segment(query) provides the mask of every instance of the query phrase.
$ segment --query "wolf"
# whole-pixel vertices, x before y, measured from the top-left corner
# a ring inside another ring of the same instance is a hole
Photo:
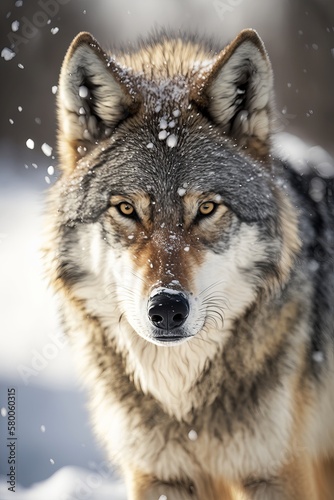
[[[334,499],[334,238],[333,167],[307,161],[301,172],[279,154],[275,145],[276,119],[271,65],[262,40],[253,29],[244,30],[224,48],[203,37],[160,32],[132,46],[106,53],[89,33],[81,33],[73,40],[62,66],[58,90],[59,151],[61,175],[51,190],[48,203],[47,271],[58,297],[63,326],[71,341],[79,369],[88,387],[94,430],[110,458],[123,475],[130,500],[321,500]]]

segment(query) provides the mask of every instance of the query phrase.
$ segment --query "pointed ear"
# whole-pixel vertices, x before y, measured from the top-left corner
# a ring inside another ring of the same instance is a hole
[[[271,66],[263,42],[254,30],[248,29],[241,32],[236,39],[221,52],[209,73],[204,77],[204,81],[197,91],[197,99],[200,106],[204,107],[215,122],[220,125],[223,131],[235,139],[239,144],[248,148],[250,153],[257,157],[263,157],[268,153],[271,128],[273,76]]]
[[[120,68],[101,48],[93,37],[88,33],[80,33],[73,41],[67,53],[61,70],[58,93],[59,147],[62,166],[66,170],[74,168],[76,161],[92,147],[95,142],[108,136],[119,122],[135,111],[135,103],[134,94],[130,95],[128,89],[122,81],[122,73]]]

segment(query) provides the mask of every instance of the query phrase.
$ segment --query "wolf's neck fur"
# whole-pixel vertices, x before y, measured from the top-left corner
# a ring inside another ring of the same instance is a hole
[[[130,332],[131,338],[131,349],[122,352],[126,359],[126,367],[128,374],[132,377],[137,388],[142,390],[146,394],[151,394],[162,406],[167,413],[175,416],[180,420],[186,418],[192,408],[196,408],[199,404],[197,391],[193,389],[214,358],[221,357],[222,350],[226,333],[210,331],[199,335],[195,338],[179,346],[169,347],[157,346],[143,339],[133,332]],[[206,403],[210,404],[217,395],[213,390],[212,393],[206,395],[207,399]]]
[[[291,348],[291,343],[304,341],[304,335],[297,336],[295,341],[293,335],[288,336],[287,332],[291,333],[300,313],[300,308],[297,303],[289,302],[279,307],[280,312],[256,307],[238,322],[228,321],[223,331],[210,330],[179,346],[169,347],[159,347],[146,341],[129,329],[117,336],[118,350],[124,358],[127,374],[134,382],[135,386],[145,394],[153,396],[161,405],[164,411],[180,420],[189,421],[191,411],[212,404],[222,390],[229,392],[229,380],[233,379],[232,387],[251,386],[253,379],[258,376],[258,366],[265,367],[273,355],[294,361],[290,357],[290,352],[296,352],[296,347]],[[248,373],[248,380],[238,383],[239,373]],[[216,380],[216,386],[208,385],[205,380]],[[242,365],[247,365],[247,371],[243,369]],[[207,371],[211,372],[210,376],[206,377]],[[266,385],[265,379],[261,385]],[[216,375],[212,377],[212,370]]]

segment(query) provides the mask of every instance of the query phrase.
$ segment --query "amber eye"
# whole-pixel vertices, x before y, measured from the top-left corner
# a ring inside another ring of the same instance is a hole
[[[118,204],[117,207],[120,213],[121,214],[125,216],[131,216],[135,215],[135,210],[133,206],[129,203],[125,202],[122,202]]]
[[[208,201],[210,202],[205,202],[200,205],[198,211],[200,215],[204,215],[204,216],[212,214],[216,208],[216,204],[213,202],[212,202]]]

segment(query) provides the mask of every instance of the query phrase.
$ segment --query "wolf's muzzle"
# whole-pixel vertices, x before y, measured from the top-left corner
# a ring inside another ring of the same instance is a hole
[[[170,293],[167,291],[159,292],[151,297],[148,304],[148,316],[150,321],[155,328],[169,332],[181,327],[185,322],[189,314],[189,303],[185,296],[181,293]]]

